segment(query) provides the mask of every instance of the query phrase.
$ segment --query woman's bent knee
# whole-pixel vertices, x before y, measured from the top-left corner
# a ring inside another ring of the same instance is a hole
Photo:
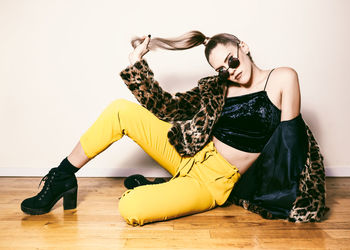
[[[112,106],[119,110],[123,110],[128,109],[131,105],[135,104],[135,103],[128,100],[124,98],[119,98],[114,100],[108,105],[111,106]]]
[[[145,219],[143,213],[142,204],[138,204],[138,200],[135,196],[134,198],[133,192],[136,190],[130,189],[123,193],[123,194],[119,201],[118,207],[120,215],[122,216],[127,223],[133,226],[140,226],[144,225],[145,221]]]
[[[134,114],[136,110],[136,109],[141,105],[123,98],[120,98],[116,99],[110,103],[107,109],[111,110],[114,114],[118,114],[118,116],[122,116],[120,115],[127,117],[132,114]]]

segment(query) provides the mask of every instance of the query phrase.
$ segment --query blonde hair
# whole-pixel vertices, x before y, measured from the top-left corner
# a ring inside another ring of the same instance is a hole
[[[159,48],[169,50],[183,50],[191,48],[198,46],[202,44],[205,46],[205,55],[208,62],[209,62],[209,56],[212,50],[219,44],[228,45],[226,44],[231,44],[235,46],[240,43],[240,40],[235,36],[231,34],[225,33],[221,33],[217,34],[212,37],[208,37],[199,31],[195,30],[194,31],[190,31],[182,35],[177,37],[169,38],[152,37],[148,45],[148,49],[153,51]],[[132,37],[131,44],[134,48],[144,41],[144,39],[139,37]],[[250,59],[253,62],[250,52],[247,54]]]

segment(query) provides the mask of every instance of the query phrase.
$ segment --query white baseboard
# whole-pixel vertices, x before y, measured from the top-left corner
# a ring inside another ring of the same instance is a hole
[[[336,166],[329,166],[325,167],[326,176],[331,177],[350,177],[350,166],[348,165],[340,165]]]
[[[94,168],[83,168],[77,172],[76,176],[79,177],[126,177],[133,174],[141,174],[147,177],[171,177],[170,173],[163,169],[159,168],[148,168],[146,169],[141,167],[139,168],[131,168],[126,169],[122,168],[115,169],[111,168],[104,168],[96,167]],[[49,169],[37,168],[14,168],[8,167],[6,168],[0,168],[0,176],[15,177],[41,177],[48,173]],[[344,165],[340,166],[329,166],[325,167],[327,177],[350,177],[350,166]]]

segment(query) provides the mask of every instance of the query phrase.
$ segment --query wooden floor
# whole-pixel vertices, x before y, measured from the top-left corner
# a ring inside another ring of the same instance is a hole
[[[124,178],[78,178],[79,189],[78,194],[78,209],[64,211],[62,205],[62,199],[56,204],[51,212],[45,215],[35,216],[29,216],[20,211],[20,204],[22,200],[37,193],[40,178],[0,178],[1,189],[0,198],[0,249],[45,249],[50,248],[67,249],[210,249],[254,248],[277,249],[350,249],[350,178],[327,178],[327,204],[331,209],[326,220],[320,223],[308,223],[296,224],[291,222],[266,220],[259,216],[234,205],[227,207],[218,207],[209,211],[161,222],[148,223],[141,227],[133,227],[127,224],[118,212],[118,198],[126,189],[123,185]]]

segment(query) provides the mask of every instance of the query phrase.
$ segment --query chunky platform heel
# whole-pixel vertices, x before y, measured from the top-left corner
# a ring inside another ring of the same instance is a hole
[[[38,194],[32,197],[26,199],[22,201],[21,206],[21,210],[25,213],[33,215],[38,215],[48,213],[57,202],[61,198],[63,197],[63,206],[65,210],[70,209],[76,208],[77,202],[77,180],[74,174],[61,171],[56,168],[52,168],[47,175],[43,177],[39,184],[39,188],[42,181],[45,181],[44,187],[42,189]]]
[[[67,191],[63,194],[63,204],[64,210],[75,209],[77,205],[77,187],[75,187]]]

